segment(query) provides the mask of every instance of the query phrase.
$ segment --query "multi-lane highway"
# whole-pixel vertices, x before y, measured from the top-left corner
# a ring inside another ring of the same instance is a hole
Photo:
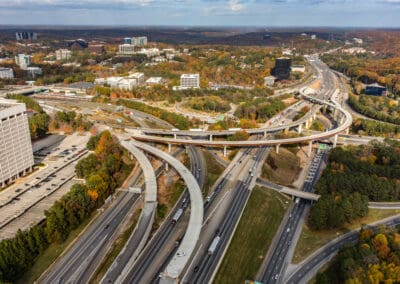
[[[201,255],[197,256],[198,263],[195,263],[185,280],[191,283],[207,283],[211,282],[233,234],[249,196],[251,191],[251,185],[253,180],[255,181],[254,171],[258,168],[265,155],[268,150],[267,148],[260,148],[254,151],[256,151],[254,158],[250,162],[247,167],[242,168],[249,171],[246,177],[243,181],[239,180],[236,184],[233,190],[234,195],[230,203],[228,210],[226,211],[218,228],[213,235],[211,240],[207,243],[202,244],[206,250],[203,250]]]
[[[275,246],[270,248],[270,251],[267,256],[267,265],[261,268],[260,278],[259,280],[263,283],[281,283],[285,272],[285,270],[291,259],[290,250],[294,246],[296,233],[301,227],[303,218],[310,205],[309,201],[297,198],[290,209],[289,217],[284,225],[280,235],[278,237],[279,239]],[[307,178],[302,188],[302,191],[311,192],[316,181],[320,174],[322,162],[324,161],[326,153],[325,151],[319,151],[315,156],[312,161]]]

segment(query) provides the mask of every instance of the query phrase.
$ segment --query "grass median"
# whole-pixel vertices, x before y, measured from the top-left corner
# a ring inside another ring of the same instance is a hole
[[[245,280],[255,279],[257,273],[259,269],[284,215],[285,211],[289,205],[284,197],[272,190],[256,186],[253,190],[225,256],[214,280],[214,283],[244,283]]]
[[[211,188],[214,184],[215,182],[222,173],[224,170],[223,166],[220,165],[212,155],[209,151],[203,150],[202,151],[206,163],[207,171],[206,179],[205,181],[203,193],[204,196],[207,196]]]

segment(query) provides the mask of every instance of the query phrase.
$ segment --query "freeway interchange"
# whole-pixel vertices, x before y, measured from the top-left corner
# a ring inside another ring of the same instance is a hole
[[[323,79],[322,87],[312,92],[303,85],[299,89],[302,99],[312,103],[311,111],[299,120],[285,125],[275,125],[246,131],[253,136],[247,141],[225,141],[212,138],[232,135],[235,131],[208,131],[194,132],[147,128],[143,120],[149,120],[165,127],[172,128],[169,124],[152,116],[138,112],[136,119],[141,120],[141,129],[126,128],[128,135],[120,136],[121,144],[144,164],[132,174],[129,183],[133,187],[139,180],[144,171],[146,189],[150,180],[154,198],[154,178],[163,170],[163,166],[153,169],[146,160],[145,153],[163,161],[176,170],[185,182],[186,189],[165,220],[154,234],[149,234],[154,216],[157,202],[153,197],[151,209],[146,196],[142,214],[146,221],[140,221],[124,248],[103,277],[100,283],[211,283],[225,254],[252,190],[257,181],[262,166],[272,146],[279,152],[279,145],[303,143],[309,143],[308,156],[312,159],[308,175],[301,190],[303,195],[296,198],[282,224],[256,278],[263,283],[303,283],[303,276],[312,274],[310,263],[314,264],[322,263],[327,258],[318,255],[303,264],[293,273],[288,275],[287,271],[301,228],[310,205],[309,197],[316,200],[312,190],[322,170],[327,153],[321,149],[313,156],[312,143],[333,137],[333,146],[337,144],[338,134],[345,132],[350,126],[352,122],[351,114],[343,108],[336,76],[314,55],[309,60],[319,77]],[[40,280],[41,283],[80,283],[89,281],[110,247],[126,217],[139,203],[140,195],[124,189],[116,195],[111,203],[88,228],[61,259],[54,264]],[[202,192],[206,177],[206,170],[204,158],[196,146],[209,147],[227,147],[238,147],[242,148],[215,183],[206,197]],[[322,108],[330,108],[336,121],[335,127],[324,132],[309,134],[293,138],[273,139],[274,135],[284,130],[295,130],[301,133],[302,127],[307,128],[315,117],[317,111]],[[171,155],[142,142],[158,143],[178,145],[178,150]],[[181,146],[185,146],[190,158],[191,172],[173,157],[183,150]],[[344,243],[354,241],[354,234],[344,238],[334,246],[326,249],[332,254]],[[290,190],[284,193],[290,194]]]

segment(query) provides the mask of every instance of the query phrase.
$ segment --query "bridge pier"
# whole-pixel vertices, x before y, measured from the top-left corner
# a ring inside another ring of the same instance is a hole
[[[298,133],[301,134],[302,132],[302,125],[301,123],[298,127]]]
[[[309,119],[307,119],[305,123],[305,128],[308,129],[309,127]]]
[[[315,120],[317,115],[316,116],[316,112],[313,112],[312,116],[313,120]]]
[[[174,133],[174,139],[177,139],[177,135],[178,134]]]
[[[349,133],[350,128],[347,128],[345,133],[346,133],[347,136]]]
[[[313,144],[313,141],[309,141],[308,149],[307,154],[308,157],[311,157]]]
[[[227,147],[228,146],[224,145],[223,152],[223,156],[226,157],[227,155]]]
[[[279,150],[280,146],[278,143],[276,146],[275,152],[276,150],[276,154],[279,154]]]
[[[171,144],[171,143],[168,143],[168,153],[171,153],[171,147],[172,149]]]
[[[334,137],[333,147],[334,149],[337,145],[338,134],[337,133]]]
[[[214,135],[210,134],[209,141],[212,141],[213,136]]]
[[[263,134],[264,136],[265,139],[267,136],[267,132],[265,130]]]

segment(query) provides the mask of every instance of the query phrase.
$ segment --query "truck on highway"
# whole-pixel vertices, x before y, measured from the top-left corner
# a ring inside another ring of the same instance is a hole
[[[171,131],[179,131],[179,129],[177,128],[172,128]]]
[[[215,251],[218,245],[220,240],[220,236],[216,236],[213,240],[209,248],[208,249],[208,255],[212,255]]]
[[[171,221],[172,224],[174,224],[179,220],[183,213],[183,209],[181,208],[179,209],[178,209],[176,213],[174,215]]]
[[[228,128],[228,131],[240,131],[243,129],[241,128]]]
[[[189,130],[189,131],[194,132],[200,132],[204,131],[200,128],[192,128],[190,129]]]

